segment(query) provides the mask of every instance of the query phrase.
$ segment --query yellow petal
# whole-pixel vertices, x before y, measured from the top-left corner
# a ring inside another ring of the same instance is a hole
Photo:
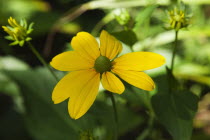
[[[81,82],[81,83],[76,86],[75,90],[73,90],[71,96],[70,94],[70,99],[68,104],[68,108],[70,116],[74,119],[77,119],[84,115],[88,110],[91,106],[95,100],[98,93],[100,80],[100,73],[98,73],[94,70],[88,70],[85,75],[83,74],[82,74],[79,76],[84,78],[80,78]]]
[[[62,71],[70,71],[81,70],[88,69],[94,67],[94,63],[93,61],[89,61],[86,59],[85,59],[79,55],[79,54],[74,51],[68,51],[57,55],[57,56],[54,57],[50,63],[51,66],[56,69]]]
[[[98,57],[100,56],[99,46],[95,38],[90,34],[86,32],[78,32],[76,36],[72,38],[71,44],[74,50],[78,52],[80,55],[86,59],[92,60],[93,61]]]
[[[100,38],[100,51],[102,56],[105,56],[111,60],[112,59],[118,55],[122,50],[122,44],[114,37],[107,32],[103,30],[101,33]]]
[[[87,79],[87,77],[89,73],[89,71],[93,71],[91,70],[83,70],[81,71],[77,71],[71,72],[69,73],[60,80],[55,87],[52,94],[52,100],[53,100],[55,104],[59,103],[70,97],[71,94],[73,94],[73,92],[76,88],[82,84],[84,85],[85,79]],[[93,77],[93,74],[92,75]]]
[[[115,75],[110,72],[105,72],[102,74],[102,78],[101,80],[103,87],[109,91],[111,91],[111,92],[120,94],[124,92],[125,88],[123,84],[120,80],[120,79],[115,76]]]
[[[146,74],[144,72],[132,71],[122,70],[116,69],[112,71],[117,74],[121,78],[130,84],[134,86],[144,90],[151,91],[155,88],[155,85],[152,79]]]
[[[163,56],[156,53],[148,52],[131,52],[133,53],[128,53],[119,57],[114,60],[113,65],[113,69],[131,70],[138,71],[142,71],[152,69],[160,66],[164,64],[165,62],[165,58]]]
[[[84,70],[71,72],[69,73],[60,80],[55,87],[52,94],[52,100],[53,100],[55,104],[59,103],[65,100],[71,96],[72,95],[74,95],[76,90],[79,89],[86,84],[90,77],[92,77],[96,74],[95,70],[91,69],[87,70]]]
[[[13,33],[8,27],[4,26],[1,27],[4,29],[5,33],[6,32],[11,36],[13,37]]]

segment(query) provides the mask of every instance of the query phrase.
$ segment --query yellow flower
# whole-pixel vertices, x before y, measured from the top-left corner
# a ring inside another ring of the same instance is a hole
[[[119,57],[116,56],[122,51],[122,44],[116,39],[108,33],[106,31],[102,31],[100,37],[100,47],[96,40],[93,36],[86,32],[80,32],[72,39],[71,44],[74,50],[61,53],[53,58],[50,64],[56,69],[62,71],[72,71],[62,78],[55,87],[52,94],[52,99],[55,104],[59,103],[69,98],[68,108],[70,116],[74,119],[78,119],[86,113],[93,103],[98,93],[99,87],[100,81],[104,88],[109,91],[114,93],[121,94],[123,93],[125,89],[124,85],[121,81],[116,75],[130,84],[139,88],[149,91],[153,90],[155,86],[153,80],[146,74],[142,71],[155,68],[163,65],[165,61],[164,57],[158,54],[150,52],[138,52],[128,53]]]
[[[14,42],[9,45],[17,45],[17,44],[21,46],[23,46],[26,41],[29,41],[33,39],[28,35],[34,30],[32,29],[33,23],[32,23],[28,26],[27,22],[25,21],[27,20],[20,20],[20,23],[17,22],[14,18],[10,17],[8,20],[8,22],[10,26],[2,26],[2,27],[6,33],[8,33],[9,36],[6,36],[5,38]]]

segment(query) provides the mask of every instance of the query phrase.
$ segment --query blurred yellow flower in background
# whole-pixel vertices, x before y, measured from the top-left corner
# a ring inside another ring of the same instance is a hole
[[[86,32],[80,32],[72,39],[71,44],[74,50],[61,53],[54,57],[51,62],[51,66],[58,70],[63,71],[71,71],[58,82],[53,91],[52,95],[52,99],[55,104],[59,103],[69,98],[68,108],[70,116],[74,119],[78,119],[86,113],[93,103],[98,93],[99,87],[100,81],[104,88],[109,91],[114,93],[121,94],[123,93],[125,89],[124,85],[121,81],[116,75],[130,84],[144,90],[150,91],[154,89],[155,85],[152,79],[146,74],[143,71],[155,68],[160,66],[165,63],[165,58],[158,54],[150,52],[136,52],[128,53],[119,57],[116,56],[122,51],[122,44],[116,39],[107,32],[103,30],[100,36],[100,48],[97,41],[93,36]]]

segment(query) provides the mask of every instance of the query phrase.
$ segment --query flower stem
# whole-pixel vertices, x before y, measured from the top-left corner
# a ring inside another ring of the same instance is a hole
[[[112,102],[114,113],[114,115],[116,123],[118,123],[118,118],[116,104],[115,99],[112,93],[110,96]]]
[[[149,93],[145,93],[145,102],[146,100],[145,105],[146,105],[148,109],[147,113],[148,111],[148,118],[149,116],[148,120],[147,125],[143,131],[141,133],[136,139],[137,140],[144,140],[149,139],[147,138],[151,135],[154,125],[155,114],[152,106],[151,99],[151,95]],[[136,92],[135,94],[137,94]]]
[[[109,92],[110,94],[109,93],[110,97],[112,103],[114,115],[116,126],[116,132],[115,135],[116,133],[115,138],[117,140],[118,138],[118,118],[116,104],[115,99],[113,93]]]
[[[29,47],[34,54],[38,59],[50,72],[56,80],[57,81],[59,81],[59,79],[53,71],[42,57],[39,53],[29,41],[27,43]]]
[[[148,122],[147,127],[141,134],[137,139],[138,140],[144,140],[150,135],[153,128],[154,118],[155,117],[154,112],[151,112],[150,115]]]
[[[173,72],[174,63],[176,51],[178,39],[178,31],[175,31],[175,38],[173,52],[171,62],[171,72]]]

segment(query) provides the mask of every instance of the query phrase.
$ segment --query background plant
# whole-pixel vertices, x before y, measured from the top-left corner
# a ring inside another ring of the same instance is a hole
[[[209,22],[209,1],[185,0],[183,1],[186,5],[187,12],[191,14],[190,24],[187,29],[179,30],[173,72],[170,71],[170,65],[175,35],[173,30],[165,30],[163,26],[167,15],[165,11],[173,9],[177,2],[166,0],[162,1],[154,0],[149,1],[131,0],[110,1],[104,0],[96,1],[78,0],[80,1],[66,0],[43,1],[39,0],[10,0],[6,1],[0,1],[0,25],[7,25],[7,19],[11,16],[18,20],[25,18],[29,23],[34,22],[34,31],[30,34],[31,42],[48,62],[58,53],[71,49],[69,42],[74,35],[80,31],[84,31],[91,32],[94,36],[98,36],[101,29],[105,29],[111,33],[123,43],[124,53],[135,51],[149,51],[161,54],[166,58],[168,69],[164,67],[146,72],[153,78],[156,83],[156,90],[152,92],[148,93],[128,85],[126,85],[126,90],[123,94],[116,97],[119,120],[119,140],[124,139],[169,140],[173,139],[178,140],[205,140],[209,140],[209,121],[207,116],[209,116],[209,101],[208,96],[210,92],[210,73],[209,69],[210,53],[210,44],[209,39],[210,33]],[[110,99],[107,96],[106,91],[102,90],[93,106],[85,116],[76,121],[69,118],[67,111],[67,102],[55,106],[51,100],[51,95],[52,89],[56,83],[52,76],[33,55],[28,46],[9,46],[10,41],[4,39],[5,33],[2,28],[0,32],[0,88],[0,139],[50,140],[85,139],[93,139],[106,140],[113,139],[115,134],[114,117]],[[120,24],[116,17],[116,12],[120,13],[118,8],[125,8],[129,15],[129,20],[125,20],[127,23]],[[58,77],[62,77],[65,73],[57,72]],[[194,116],[197,111],[198,96],[200,101],[198,109],[198,113]]]

